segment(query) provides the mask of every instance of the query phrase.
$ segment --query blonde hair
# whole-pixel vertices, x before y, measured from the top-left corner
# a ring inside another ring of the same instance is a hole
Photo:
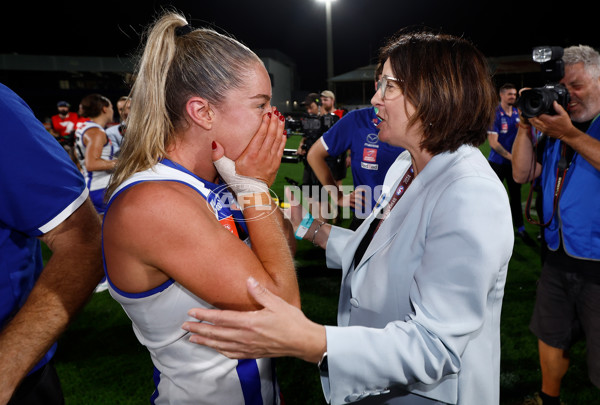
[[[236,40],[209,29],[192,29],[184,17],[175,12],[167,12],[158,18],[146,33],[146,44],[136,70],[136,79],[130,95],[132,99],[128,118],[127,129],[117,166],[109,184],[106,195],[110,196],[121,183],[135,173],[150,168],[166,156],[166,147],[173,142],[176,130],[184,129],[187,124],[185,113],[186,101],[193,96],[201,96],[214,106],[219,106],[227,92],[244,85],[251,69],[262,62],[254,52]],[[186,27],[190,30],[183,30],[178,27]]]

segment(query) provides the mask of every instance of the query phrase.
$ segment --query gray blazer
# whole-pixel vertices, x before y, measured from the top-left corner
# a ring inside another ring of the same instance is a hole
[[[409,152],[402,153],[387,173],[380,204],[355,232],[337,227],[332,228],[326,249],[327,267],[343,269],[338,314],[338,327],[327,326],[328,373],[321,376],[325,398],[334,405],[358,401],[367,404],[429,404],[438,402],[468,405],[495,404],[499,403],[500,349],[500,314],[507,269],[514,242],[512,221],[506,190],[480,151],[472,146],[463,146],[455,152],[436,155],[417,176],[377,231],[359,264],[353,265],[354,253],[374,217],[387,203],[410,164]]]

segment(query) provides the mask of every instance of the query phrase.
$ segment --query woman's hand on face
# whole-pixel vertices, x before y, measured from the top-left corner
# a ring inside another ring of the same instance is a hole
[[[275,108],[272,113],[268,113],[263,116],[261,124],[256,134],[255,134],[246,148],[235,162],[236,171],[238,174],[263,180],[269,187],[274,183],[281,161],[287,138],[284,133],[285,121],[284,117]]]

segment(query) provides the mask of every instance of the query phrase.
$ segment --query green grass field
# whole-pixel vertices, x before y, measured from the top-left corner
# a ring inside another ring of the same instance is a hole
[[[62,383],[67,405],[83,404],[147,404],[153,390],[151,361],[145,348],[138,343],[133,333],[130,321],[116,302],[105,291],[94,295],[60,340],[55,362]],[[526,396],[538,390],[540,379],[536,338],[529,332],[528,325],[534,302],[536,281],[540,270],[539,249],[525,245],[521,240],[516,240],[505,291],[502,319],[501,404],[520,404]],[[336,312],[340,278],[340,270],[330,270],[325,267],[324,252],[303,241],[298,244],[296,258],[303,310],[310,319],[323,324],[334,325],[336,321]],[[277,360],[278,379],[287,405],[325,404],[322,394],[316,366],[293,358],[282,358]],[[571,368],[564,381],[563,400],[568,404],[600,404],[599,391],[588,381],[584,354],[585,346],[581,342],[573,350]],[[278,179],[272,190],[281,196],[286,176],[301,182],[302,164],[282,164]],[[537,235],[538,229],[528,224],[528,232],[534,239]],[[486,143],[481,149],[487,157],[489,149]],[[527,194],[528,187],[523,187],[523,199]],[[290,138],[291,146],[299,139]],[[345,184],[351,184],[351,178],[347,178]]]

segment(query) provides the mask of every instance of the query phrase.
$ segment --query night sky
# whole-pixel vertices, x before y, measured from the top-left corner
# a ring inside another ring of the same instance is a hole
[[[314,0],[264,0],[126,1],[51,1],[34,5],[30,2],[12,0],[3,4],[0,19],[0,53],[106,56],[131,56],[140,45],[140,34],[162,8],[170,7],[181,11],[195,27],[210,27],[233,36],[253,49],[278,49],[296,62],[302,89],[321,89],[326,78],[326,52],[325,5]],[[467,0],[442,1],[438,0],[336,0],[333,4],[334,75],[337,75],[374,62],[379,48],[398,30],[408,26],[424,26],[470,39],[487,56],[529,54],[534,46],[547,44],[565,46],[581,43],[600,48],[600,36],[595,28],[593,13],[578,2],[580,10],[570,10],[567,3],[558,8],[547,1],[490,2]]]

